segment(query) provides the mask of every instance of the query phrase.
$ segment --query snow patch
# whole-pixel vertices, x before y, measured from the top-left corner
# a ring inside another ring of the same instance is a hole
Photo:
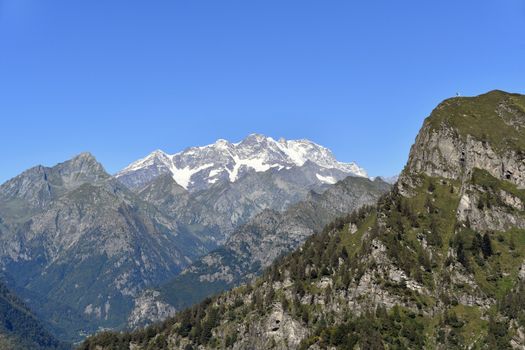
[[[323,176],[319,174],[316,174],[316,177],[322,182],[329,184],[335,184],[337,181],[338,180],[333,177],[329,176]]]
[[[175,182],[187,190],[190,183],[191,178],[194,174],[211,167],[215,164],[209,163],[203,165],[196,168],[191,168],[188,166],[184,168],[179,169],[174,166],[171,167],[170,170],[172,172]]]
[[[229,178],[231,182],[235,182],[238,178],[239,172],[242,166],[253,169],[257,172],[262,172],[266,171],[272,167],[271,165],[265,164],[265,160],[260,158],[246,159],[241,159],[236,155],[232,155],[234,161],[234,165],[233,170],[229,171]]]
[[[221,169],[212,169],[209,173],[209,178],[215,177],[217,175],[223,172],[225,170]]]

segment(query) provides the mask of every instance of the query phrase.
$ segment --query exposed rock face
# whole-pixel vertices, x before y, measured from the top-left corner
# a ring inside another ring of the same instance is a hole
[[[314,233],[319,231],[331,220],[364,205],[373,203],[391,187],[381,180],[370,181],[364,178],[349,177],[320,194],[311,191],[306,200],[292,206],[283,212],[266,210],[256,216],[246,224],[235,230],[224,246],[204,256],[190,266],[172,281],[161,287],[161,300],[165,301],[179,309],[201,300],[206,297],[257,276],[277,258],[295,249]],[[140,323],[145,323],[158,319],[158,315],[151,313]]]
[[[29,170],[0,187],[0,215],[1,219],[0,252],[0,262],[14,289],[27,300],[36,313],[46,319],[53,319],[54,330],[66,339],[79,339],[82,332],[90,332],[101,326],[118,326],[124,324],[132,306],[132,300],[142,289],[173,277],[192,260],[207,251],[205,244],[198,237],[187,231],[152,205],[143,201],[106,173],[98,162],[89,154],[83,154],[51,168],[37,167]]]
[[[284,350],[298,347],[301,341],[308,333],[307,329],[299,322],[293,318],[286,312],[283,309],[279,302],[273,305],[269,314],[253,324],[247,330],[247,327],[241,328],[240,333],[248,336],[243,337],[241,341],[237,342],[232,348],[237,350],[246,349],[266,349],[270,348],[275,349]]]
[[[495,91],[489,94],[469,99],[450,99],[440,104],[425,122],[412,147],[405,175],[423,173],[429,176],[453,179],[459,179],[470,176],[475,168],[485,170],[498,179],[512,182],[520,188],[525,188],[525,154],[521,148],[525,131],[522,121],[525,120],[525,114],[520,105],[521,96]],[[492,130],[484,127],[487,122],[498,126],[501,130]],[[488,108],[488,110],[475,111],[475,104],[485,104],[480,108]]]
[[[132,312],[128,318],[128,325],[132,328],[136,328],[145,325],[144,320],[155,322],[163,320],[174,315],[176,311],[174,307],[164,302],[159,298],[160,294],[158,291],[150,290],[145,292],[139,297],[134,300],[135,305]]]
[[[411,172],[424,173],[429,176],[456,179],[470,175],[474,168],[487,170],[490,174],[497,178],[513,182],[520,187],[525,188],[525,156],[514,151],[509,151],[502,153],[496,153],[488,143],[476,139],[469,135],[463,140],[454,135],[454,130],[444,126],[438,131],[427,125],[418,136],[409,160],[408,167]]]
[[[88,153],[82,153],[69,161],[50,168],[39,166],[30,169],[3,184],[0,188],[0,209],[7,210],[9,214],[26,215],[36,210],[43,209],[51,201],[59,197],[67,191],[75,189],[85,183],[90,183],[109,179],[109,175],[105,172],[102,166]]]
[[[361,211],[335,222],[320,233],[311,236],[301,248],[272,264],[263,276],[249,284],[218,296],[175,316],[162,327],[148,329],[155,335],[141,337],[135,344],[144,350],[161,337],[173,338],[172,346],[189,344],[204,349],[218,347],[264,349],[270,348],[309,349],[344,348],[358,349],[407,348],[474,348],[480,344],[490,349],[525,348],[523,302],[525,298],[524,267],[525,247],[524,204],[525,96],[496,91],[474,98],[458,98],[445,101],[427,119],[411,151],[408,163],[392,191],[380,199],[376,208]],[[284,224],[268,212],[260,215],[260,224],[248,230],[252,237],[243,236],[243,243],[227,245],[233,252],[260,249],[250,259],[264,265],[265,227]],[[228,269],[222,269],[206,278],[228,278],[243,260],[239,259]],[[208,266],[225,261],[224,255],[217,254],[202,263]],[[126,343],[130,336],[114,334],[112,339]],[[95,337],[84,344],[85,348],[101,342]],[[287,324],[286,332],[281,334],[281,323]]]
[[[457,211],[457,219],[464,223],[468,220],[471,227],[481,232],[490,231],[505,231],[514,228],[525,228],[525,218],[515,215],[515,211],[523,211],[523,203],[520,199],[507,192],[501,190],[497,193],[490,193],[499,200],[492,204],[490,208],[486,208],[482,206],[482,196],[487,194],[487,191],[480,186],[464,186]]]
[[[209,239],[211,244],[223,244],[237,227],[247,222],[257,214],[267,209],[281,211],[293,204],[305,199],[311,191],[322,192],[331,185],[320,182],[317,178],[317,167],[308,161],[304,166],[289,169],[271,170],[249,174],[232,183],[228,181],[216,183],[206,190],[193,193],[188,192],[178,185],[169,174],[161,175],[139,191],[138,195],[152,203],[177,221],[193,227],[194,231],[204,239]]]

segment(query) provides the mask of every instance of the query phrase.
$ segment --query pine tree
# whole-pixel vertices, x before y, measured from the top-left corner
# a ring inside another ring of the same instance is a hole
[[[442,245],[442,239],[438,229],[438,226],[436,220],[432,219],[431,223],[430,224],[430,230],[427,236],[427,239],[429,244],[434,246],[441,247]]]
[[[465,253],[464,246],[462,241],[459,241],[458,243],[457,252],[457,256],[458,262],[460,262],[468,271],[470,267],[466,254]]]
[[[188,335],[192,328],[191,318],[191,314],[190,309],[186,309],[186,310],[182,312],[179,330],[179,334],[183,337],[189,336]]]
[[[516,245],[514,235],[513,233],[510,238],[509,247],[510,250],[513,251],[516,249]]]
[[[482,248],[483,244],[483,240],[482,236],[478,233],[476,233],[473,238],[471,246],[472,253],[475,255],[478,255]]]
[[[341,251],[341,258],[345,261],[347,261],[348,257],[348,253],[346,248],[344,245]]]
[[[482,245],[481,247],[483,255],[486,258],[492,256],[493,252],[490,236],[489,237],[488,233],[485,233],[483,236]]]

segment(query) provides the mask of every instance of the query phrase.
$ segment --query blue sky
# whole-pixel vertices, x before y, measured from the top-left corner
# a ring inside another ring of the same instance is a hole
[[[455,94],[474,95],[494,89],[525,93],[525,2],[516,0],[365,1],[255,0],[144,1],[124,0],[0,0],[0,183],[36,164],[52,165],[83,151],[91,151],[111,173],[157,148],[173,153],[189,146],[207,144],[220,137],[236,142],[253,131],[277,138],[308,138],[332,149],[339,160],[358,162],[373,175],[398,173],[406,161],[409,149],[423,120],[440,101]]]

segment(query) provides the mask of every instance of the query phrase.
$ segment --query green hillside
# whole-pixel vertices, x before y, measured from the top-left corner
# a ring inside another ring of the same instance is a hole
[[[524,96],[495,91],[473,98],[460,98],[444,101],[427,119],[411,151],[410,158],[396,186],[375,205],[353,213],[332,222],[319,234],[312,236],[301,248],[277,261],[255,282],[207,300],[159,324],[131,333],[103,333],[85,341],[79,349],[126,349],[132,345],[137,349],[400,349],[508,349],[525,347],[525,188],[525,156],[522,150],[525,122]]]
[[[0,282],[0,349],[19,350],[64,350],[71,347],[61,343],[48,332],[41,323],[21,301],[13,294],[8,289],[4,284]]]

